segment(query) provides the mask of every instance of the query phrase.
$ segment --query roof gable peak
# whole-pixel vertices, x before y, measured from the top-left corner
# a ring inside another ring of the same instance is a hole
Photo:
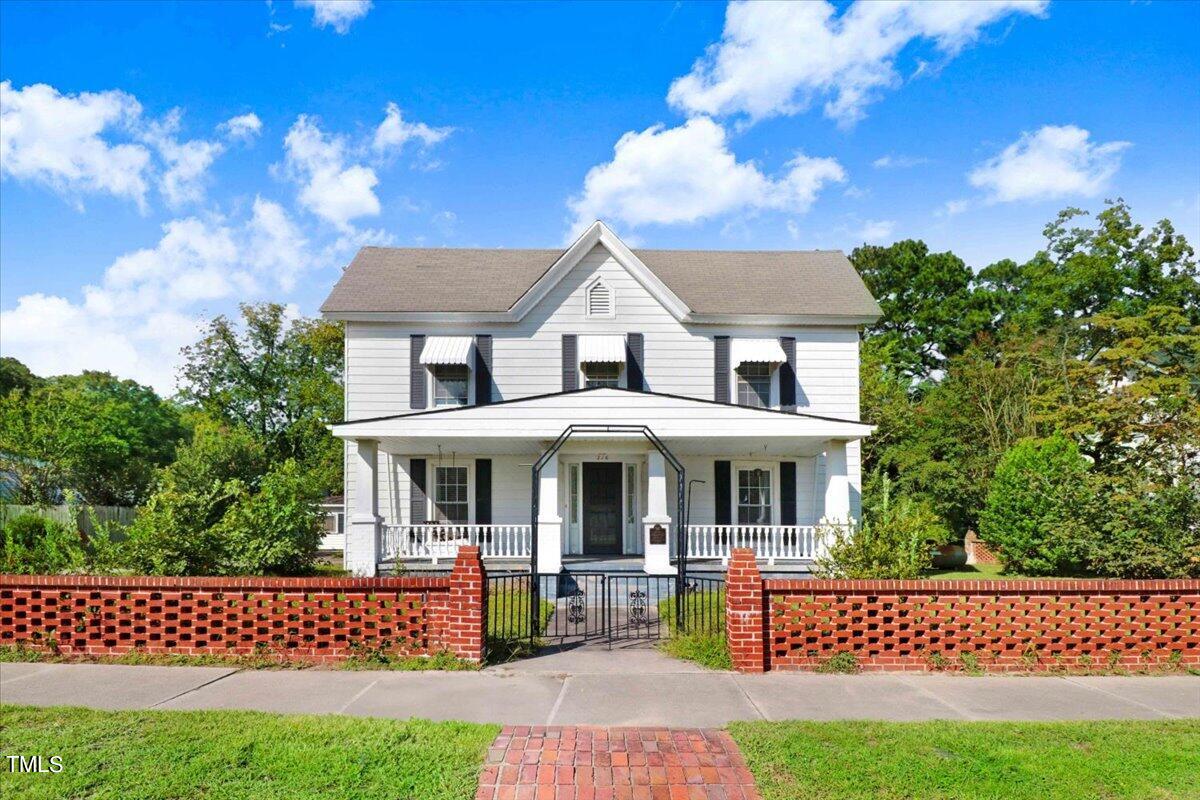
[[[690,313],[690,309],[658,276],[654,274],[614,232],[604,222],[597,220],[590,225],[510,308],[510,313],[517,319],[523,318],[597,245],[604,247],[640,284],[678,320],[683,321]]]

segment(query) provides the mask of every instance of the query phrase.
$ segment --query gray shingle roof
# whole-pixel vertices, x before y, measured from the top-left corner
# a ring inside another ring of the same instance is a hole
[[[633,250],[637,257],[696,314],[825,315],[876,316],[881,311],[845,255],[838,251],[759,251]],[[438,249],[365,247],[359,251],[320,309],[325,312],[502,312],[508,310],[550,267],[563,251],[556,249]]]

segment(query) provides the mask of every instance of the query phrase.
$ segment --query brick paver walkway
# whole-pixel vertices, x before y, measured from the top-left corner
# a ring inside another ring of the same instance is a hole
[[[487,762],[480,779],[476,800],[760,800],[752,778],[732,738],[725,731],[704,729],[612,728],[576,726],[506,726],[490,747]]]

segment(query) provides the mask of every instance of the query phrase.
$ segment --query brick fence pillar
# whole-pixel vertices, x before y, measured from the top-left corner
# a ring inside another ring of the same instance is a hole
[[[726,634],[734,669],[740,672],[761,673],[766,670],[766,640],[763,581],[756,562],[753,550],[746,548],[734,548],[731,553],[726,581]]]
[[[484,655],[487,611],[486,604],[486,575],[478,546],[460,546],[450,578],[446,640],[447,647],[457,658],[480,663]]]

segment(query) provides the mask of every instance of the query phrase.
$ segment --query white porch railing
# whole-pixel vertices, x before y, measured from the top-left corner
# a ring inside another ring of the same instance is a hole
[[[489,525],[429,524],[425,525],[385,525],[383,531],[382,554],[384,559],[431,559],[435,564],[440,559],[454,559],[461,545],[479,545],[483,558],[528,558],[530,554],[531,526],[514,524]]]
[[[821,526],[717,525],[692,525],[688,527],[687,544],[687,555],[689,559],[719,559],[724,562],[729,559],[732,548],[752,548],[759,559],[765,559],[772,564],[777,560],[812,560],[820,553],[821,543]]]

